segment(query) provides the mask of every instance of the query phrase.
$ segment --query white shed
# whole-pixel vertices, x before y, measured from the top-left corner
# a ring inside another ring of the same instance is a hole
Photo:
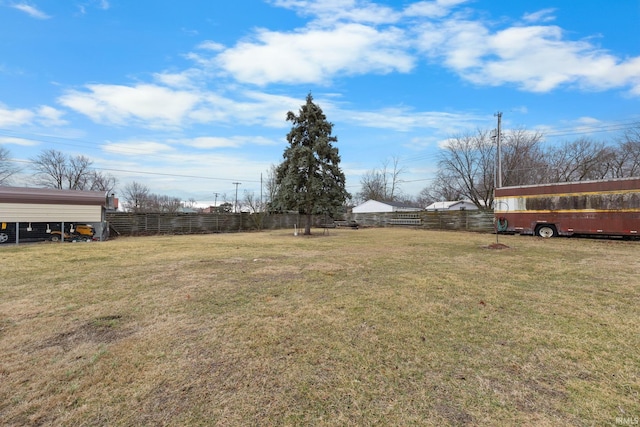
[[[401,203],[395,202],[382,202],[374,200],[367,200],[367,201],[353,208],[352,211],[354,213],[374,213],[397,212],[411,212],[420,211],[421,209]]]
[[[425,208],[426,211],[434,212],[435,211],[447,211],[470,210],[478,210],[477,206],[469,200],[462,200],[460,201],[447,201],[437,202],[433,203]]]
[[[41,228],[49,229],[54,228],[54,224],[58,224],[60,229],[68,227],[72,224],[92,224],[100,234],[106,225],[106,209],[109,200],[105,192],[64,190],[44,188],[10,187],[0,186],[0,243],[16,241],[28,238],[27,232],[34,236],[39,233]]]

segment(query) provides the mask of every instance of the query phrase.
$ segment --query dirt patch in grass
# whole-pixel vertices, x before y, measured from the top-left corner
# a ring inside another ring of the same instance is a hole
[[[439,403],[435,405],[436,412],[443,418],[446,420],[447,424],[452,425],[465,425],[472,424],[474,420],[472,416],[463,410],[454,406],[449,403]]]
[[[484,246],[484,248],[489,249],[500,250],[505,249],[509,249],[510,247],[504,244],[500,243],[493,243],[486,246]]]
[[[134,329],[123,327],[124,321],[122,315],[110,315],[106,316],[101,316],[90,320],[71,329],[57,334],[36,345],[35,349],[44,349],[52,347],[60,347],[64,351],[68,351],[83,343],[100,344],[110,344],[134,333]]]

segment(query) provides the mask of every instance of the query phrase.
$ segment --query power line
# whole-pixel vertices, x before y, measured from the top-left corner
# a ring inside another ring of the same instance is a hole
[[[593,125],[577,126],[557,129],[553,131],[546,132],[540,130],[531,132],[540,132],[543,137],[554,137],[578,135],[585,135],[595,133],[613,132],[625,130],[636,126],[640,126],[640,120],[636,120],[632,121],[626,121],[618,123],[598,125]],[[411,163],[421,161],[437,160],[438,154],[427,153],[427,154],[413,156],[402,161],[405,163]]]
[[[184,178],[200,179],[207,180],[230,181],[234,181],[234,178],[226,178],[212,177],[193,175],[178,174],[174,174],[158,172],[150,172],[146,171],[121,169],[108,168],[96,167],[92,167],[92,169],[97,170],[113,172],[120,172],[138,174],[157,176]],[[26,160],[12,159],[8,159],[8,161],[15,163],[36,164],[37,162]],[[248,180],[244,180],[252,183],[259,183],[259,180]]]
[[[562,129],[558,129],[554,131],[548,132],[541,132],[544,136],[548,136],[555,137],[560,136],[581,135],[594,133],[609,132],[619,131],[628,129],[631,127],[640,125],[640,121],[636,121],[634,122],[595,126],[578,126],[578,128],[583,130],[572,130],[568,129],[564,130]]]
[[[60,137],[40,134],[31,134],[36,136],[35,137],[25,134],[18,134],[6,129],[0,129],[0,136],[26,140],[50,144],[56,146],[63,146],[79,148],[85,150],[91,150],[104,151],[116,155],[120,154],[124,156],[131,155],[143,155],[147,158],[154,158],[162,160],[174,160],[175,154],[170,154],[148,153],[146,149],[129,146],[124,147],[114,143],[117,147],[117,152],[105,150],[102,146],[111,144],[108,141],[103,143],[77,139]],[[172,145],[165,143],[158,143],[169,147],[173,147]],[[60,142],[62,141],[72,141],[70,142]]]

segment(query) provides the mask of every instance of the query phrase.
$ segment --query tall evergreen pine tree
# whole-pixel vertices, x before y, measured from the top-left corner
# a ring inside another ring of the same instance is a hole
[[[350,196],[345,187],[345,176],[339,167],[340,157],[337,149],[331,144],[337,142],[337,138],[331,135],[333,124],[329,122],[319,106],[314,103],[310,93],[306,99],[306,104],[302,105],[297,117],[291,110],[287,114],[287,121],[293,122],[291,130],[287,135],[288,146],[283,153],[284,160],[276,169],[276,183],[278,187],[276,201],[279,208],[289,210],[296,210],[306,216],[305,235],[311,234],[312,214],[335,214],[337,210]]]

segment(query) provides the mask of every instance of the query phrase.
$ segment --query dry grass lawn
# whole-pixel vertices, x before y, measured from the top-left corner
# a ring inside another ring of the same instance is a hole
[[[232,426],[505,425],[629,425],[640,418],[640,242],[508,236],[499,238],[510,249],[485,249],[496,240],[492,235],[401,229],[321,230],[307,238],[288,231],[236,234],[123,238],[102,243],[7,245],[0,248],[3,270],[0,286],[0,418],[2,425],[171,426],[208,425]]]

